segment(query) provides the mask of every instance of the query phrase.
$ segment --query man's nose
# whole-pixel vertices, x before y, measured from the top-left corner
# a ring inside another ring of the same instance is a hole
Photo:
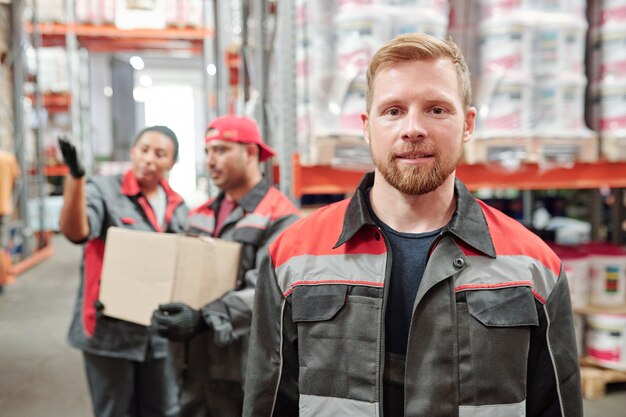
[[[404,118],[402,128],[402,139],[406,141],[413,141],[420,140],[426,137],[427,133],[423,122],[422,115],[419,111],[410,110]]]
[[[212,152],[207,152],[206,155],[206,162],[209,167],[211,167],[215,165],[215,154]]]

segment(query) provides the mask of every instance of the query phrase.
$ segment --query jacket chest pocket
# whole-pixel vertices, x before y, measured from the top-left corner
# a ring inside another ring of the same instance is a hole
[[[382,299],[378,299],[379,290],[360,292],[346,285],[322,285],[318,286],[300,286],[295,288],[292,294],[292,321],[297,324],[298,331],[300,392],[304,394],[345,398],[371,402],[376,401],[378,389],[378,380],[377,376],[380,351],[380,326]]]
[[[533,294],[529,287],[514,287],[494,290],[486,290],[468,291],[457,295],[457,316],[458,320],[460,398],[462,405],[471,405],[517,403],[526,398],[527,363],[532,328],[538,327],[538,316]]]

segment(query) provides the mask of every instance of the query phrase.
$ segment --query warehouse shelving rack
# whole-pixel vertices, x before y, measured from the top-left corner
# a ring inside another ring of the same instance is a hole
[[[14,85],[14,116],[15,126],[24,126],[24,117],[22,103],[24,96],[23,84],[26,80],[25,51],[26,40],[29,36],[35,49],[42,47],[59,46],[66,48],[68,56],[68,78],[71,86],[66,93],[51,93],[39,91],[35,82],[35,93],[30,96],[37,117],[44,113],[69,113],[72,135],[82,148],[87,172],[93,172],[88,114],[89,104],[84,92],[88,86],[80,69],[86,65],[86,54],[81,52],[183,51],[203,58],[203,68],[214,66],[218,70],[216,76],[210,76],[207,71],[203,71],[206,96],[204,117],[207,121],[219,114],[227,113],[227,102],[216,92],[228,90],[227,68],[224,57],[224,43],[220,42],[214,28],[219,20],[224,18],[224,5],[215,0],[203,0],[204,16],[204,25],[200,28],[135,29],[129,30],[121,29],[109,24],[99,25],[79,24],[75,22],[74,0],[66,0],[66,18],[65,22],[43,23],[37,21],[36,1],[32,2],[35,8],[32,21],[23,22],[24,2],[11,2],[13,71]],[[27,166],[24,153],[25,135],[20,129],[16,129],[16,154],[24,177],[18,184],[16,192],[20,215],[25,223],[27,210],[27,185],[25,178],[36,178],[37,185],[41,190],[48,176],[63,176],[68,173],[65,165],[46,165],[42,163],[44,156],[39,152],[34,166]],[[49,234],[41,231],[36,247],[23,246],[22,251],[24,261],[13,266],[13,272],[18,273],[46,258],[51,252]],[[21,230],[22,242],[28,242],[34,234],[27,225]],[[43,229],[45,215],[42,194],[39,214],[41,229]],[[37,132],[37,146],[41,145],[41,132]]]

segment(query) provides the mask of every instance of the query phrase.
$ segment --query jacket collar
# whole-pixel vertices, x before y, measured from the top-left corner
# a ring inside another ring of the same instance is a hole
[[[443,233],[449,233],[473,248],[491,257],[495,257],[495,251],[486,220],[481,207],[459,178],[455,178],[455,193],[457,205],[451,220],[444,228]],[[345,214],[343,227],[340,235],[334,247],[340,246],[350,240],[363,226],[377,226],[369,212],[365,198],[368,189],[374,185],[374,171],[365,174],[349,203]]]
[[[129,170],[124,173],[122,178],[121,191],[123,195],[129,196],[133,196],[137,195],[141,193],[141,189],[137,180],[132,171],[133,170]]]
[[[238,206],[242,208],[247,213],[253,212],[263,198],[267,193],[269,189],[267,182],[263,179],[246,194],[237,201]],[[225,192],[221,191],[216,198],[210,205],[213,212],[217,213],[217,212],[222,201],[225,197]]]
[[[457,198],[457,206],[453,215],[447,226],[447,230],[456,237],[470,246],[488,256],[495,258],[496,256],[495,250],[486,219],[483,212],[482,208],[460,179],[455,178],[455,194]]]
[[[340,235],[333,248],[336,248],[342,245],[352,238],[361,228],[367,225],[376,226],[376,225],[367,207],[366,197],[367,191],[374,183],[374,172],[367,172],[361,180],[353,196],[349,202],[346,211],[344,219],[344,224]]]

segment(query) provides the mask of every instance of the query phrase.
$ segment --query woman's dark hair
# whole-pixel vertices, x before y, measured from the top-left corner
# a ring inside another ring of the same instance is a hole
[[[174,156],[173,160],[177,161],[179,150],[179,143],[176,134],[169,128],[165,126],[158,125],[154,126],[147,127],[143,129],[136,135],[134,143],[135,145],[139,140],[145,133],[152,132],[157,132],[162,134],[169,138],[172,142],[174,146]]]

